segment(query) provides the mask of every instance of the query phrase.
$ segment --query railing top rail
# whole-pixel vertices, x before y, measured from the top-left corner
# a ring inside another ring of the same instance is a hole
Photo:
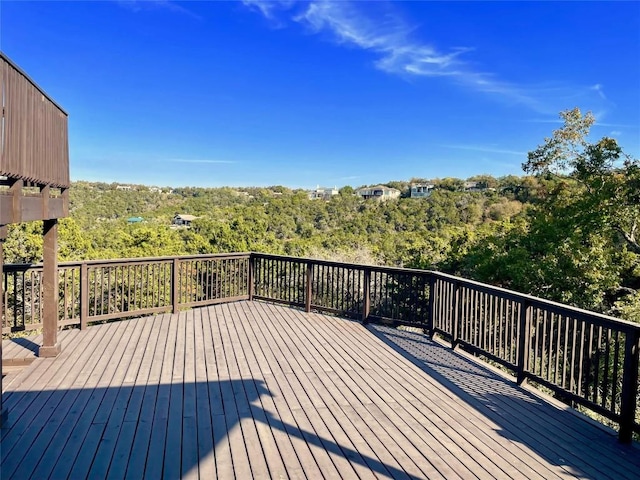
[[[350,267],[354,268],[393,273],[427,275],[448,280],[477,289],[498,294],[503,297],[519,301],[525,301],[534,306],[538,306],[553,310],[558,313],[581,317],[602,325],[615,325],[619,330],[627,332],[632,331],[640,332],[640,324],[599,313],[563,304],[503,288],[490,285],[456,276],[435,271],[394,267],[378,266],[340,262],[310,258],[294,257],[283,255],[252,252],[251,255],[260,258],[301,262],[310,262],[318,265]]]
[[[11,60],[0,50],[0,59],[4,60],[8,65],[19,73],[30,83],[50,102],[62,113],[68,117],[68,113],[46,93],[39,85],[35,82],[19,67]]]
[[[174,260],[183,260],[229,259],[236,258],[258,258],[297,262],[302,263],[307,262],[317,265],[352,268],[377,272],[397,274],[411,274],[441,279],[489,293],[493,293],[502,297],[518,301],[528,302],[531,306],[545,308],[559,314],[575,317],[589,321],[599,325],[613,327],[620,331],[640,333],[640,324],[635,323],[603,314],[571,306],[529,295],[440,272],[406,268],[369,265],[299,257],[251,252],[174,256],[148,257],[121,259],[97,260],[69,262],[60,262],[59,267],[63,268],[98,265],[106,266],[113,265],[142,264],[156,262],[170,262]],[[4,271],[8,273],[42,268],[42,264],[4,264]]]
[[[204,254],[198,255],[169,256],[128,258],[98,260],[76,261],[59,262],[57,267],[78,267],[84,264],[88,266],[97,265],[134,264],[138,264],[158,262],[169,262],[175,259],[182,260],[226,259],[229,258],[250,258],[250,253],[245,253]],[[41,263],[32,264],[28,263],[20,264],[3,264],[4,272],[23,271],[33,269],[41,269],[44,265]]]
[[[405,268],[352,263],[302,257],[295,257],[283,255],[252,252],[251,255],[255,257],[269,259],[300,262],[309,262],[314,264],[327,266],[348,267],[366,270],[377,271],[385,273],[416,274],[417,275],[428,276],[432,274],[432,271],[425,270]]]
[[[558,313],[567,312],[567,314],[595,321],[604,325],[612,323],[619,327],[623,327],[622,330],[627,332],[632,331],[640,332],[640,324],[599,313],[567,305],[557,302],[495,286],[490,285],[444,273],[433,271],[432,273],[435,277],[448,280],[464,286],[469,286],[477,289],[495,293],[507,298],[529,302],[533,306],[541,306],[553,310]]]

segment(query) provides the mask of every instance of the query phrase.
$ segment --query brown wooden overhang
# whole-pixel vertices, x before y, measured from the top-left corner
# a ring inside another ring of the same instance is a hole
[[[67,190],[70,186],[67,113],[57,104],[18,67],[0,51],[0,106],[2,110],[2,120],[0,124],[0,225],[24,221],[54,219],[68,215],[68,199]]]

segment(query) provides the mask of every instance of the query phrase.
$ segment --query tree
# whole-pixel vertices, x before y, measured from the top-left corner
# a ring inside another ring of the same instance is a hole
[[[481,188],[497,188],[498,184],[498,180],[492,176],[487,174],[483,174],[479,175],[476,175],[468,178],[467,181],[472,182],[477,182]]]
[[[460,179],[456,178],[446,177],[447,178],[440,179],[435,181],[437,188],[443,189],[451,191],[462,191],[464,188],[464,181]]]
[[[640,219],[640,162],[625,154],[613,138],[604,137],[595,143],[588,143],[586,138],[595,118],[589,113],[583,116],[578,108],[560,113],[566,124],[553,133],[553,137],[545,139],[545,143],[528,154],[528,160],[523,166],[525,171],[539,175],[560,175],[564,172],[580,184],[577,201],[582,208],[575,219],[585,226],[594,226],[594,222],[598,222],[600,226],[616,232],[631,251],[640,255],[640,244],[637,236]]]
[[[619,306],[624,303],[627,312],[633,312],[635,308],[628,306],[630,299],[638,297],[637,292],[640,287],[640,245],[638,237],[638,225],[640,221],[640,163],[624,153],[615,140],[605,137],[593,143],[588,142],[589,132],[595,118],[589,113],[582,115],[578,108],[560,113],[565,124],[528,155],[528,160],[522,165],[525,171],[554,181],[548,185],[544,201],[538,204],[533,212],[530,234],[542,241],[563,255],[556,260],[565,269],[558,272],[563,283],[571,283],[571,275],[583,275],[582,281],[574,282],[575,288],[595,295],[597,289],[600,296],[600,309],[621,312]],[[598,269],[589,273],[587,263]]]
[[[354,188],[348,185],[339,189],[339,194],[342,196],[351,196],[355,194]]]

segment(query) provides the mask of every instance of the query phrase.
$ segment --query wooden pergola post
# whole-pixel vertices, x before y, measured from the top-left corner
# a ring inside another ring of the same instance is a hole
[[[54,357],[58,355],[61,349],[57,339],[58,327],[58,279],[57,256],[57,227],[58,223],[57,218],[43,221],[44,246],[43,265],[43,311],[43,344],[39,348],[38,357]]]

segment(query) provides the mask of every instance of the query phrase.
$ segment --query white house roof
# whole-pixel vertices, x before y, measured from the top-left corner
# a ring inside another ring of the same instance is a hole
[[[193,215],[185,214],[179,214],[174,217],[174,218],[186,221],[192,221],[196,219],[197,217]]]

